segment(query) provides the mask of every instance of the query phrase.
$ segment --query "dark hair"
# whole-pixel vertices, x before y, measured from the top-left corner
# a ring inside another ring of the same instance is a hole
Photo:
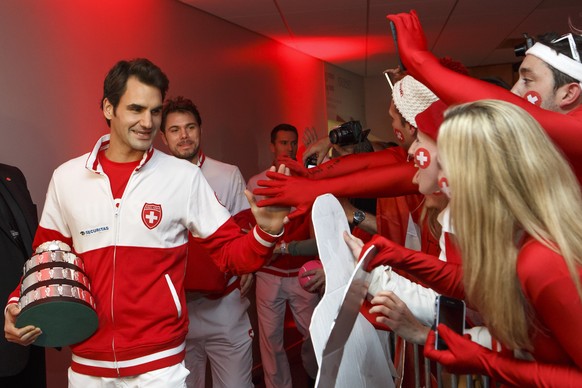
[[[298,138],[298,133],[297,128],[289,124],[282,123],[274,127],[272,131],[271,132],[271,143],[275,143],[277,135],[278,132],[282,131],[286,131],[293,132]]]
[[[101,100],[101,110],[103,107],[103,102],[106,98],[115,110],[118,105],[122,95],[125,93],[128,79],[133,76],[143,83],[156,88],[160,90],[162,96],[162,100],[164,99],[169,86],[169,81],[167,77],[160,68],[147,59],[143,58],[128,60],[122,60],[116,63],[109,71],[104,81],[103,90],[103,96]],[[110,120],[106,119],[108,125],[110,125]]]
[[[511,86],[505,82],[505,81],[498,77],[494,76],[486,76],[488,77],[484,77],[480,78],[480,80],[496,85],[503,88],[507,90],[511,90]]]
[[[538,37],[539,42],[568,57],[573,59],[569,41],[565,39],[555,43],[552,43],[552,41],[561,37],[558,33],[547,33]],[[575,83],[582,82],[582,80],[578,80],[558,70],[546,62],[547,65],[552,72],[554,80],[554,91],[555,91],[562,86],[571,83]],[[574,34],[573,35],[578,53],[582,58],[582,37]]]
[[[196,105],[189,99],[183,97],[183,96],[179,96],[173,99],[170,99],[164,103],[162,114],[162,118],[160,130],[165,133],[165,128],[167,116],[171,113],[177,112],[184,113],[191,113],[196,120],[198,125],[201,126],[202,122],[200,114]]]

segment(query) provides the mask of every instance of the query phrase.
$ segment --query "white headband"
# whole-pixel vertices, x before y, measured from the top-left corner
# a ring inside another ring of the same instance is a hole
[[[526,51],[526,54],[535,56],[542,60],[563,73],[568,75],[582,83],[582,64],[567,56],[557,52],[551,48],[541,43],[537,42],[530,49]]]

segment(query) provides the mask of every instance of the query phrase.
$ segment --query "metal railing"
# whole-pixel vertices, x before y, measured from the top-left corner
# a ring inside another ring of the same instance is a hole
[[[404,379],[414,378],[414,387],[417,388],[475,388],[492,388],[491,379],[487,376],[465,375],[459,376],[447,373],[440,364],[436,363],[436,375],[432,373],[431,369],[432,361],[427,358],[423,357],[423,364],[424,368],[421,367],[421,354],[419,345],[408,343],[408,346],[413,346],[413,354],[414,372],[413,376],[404,376]],[[403,385],[410,387],[410,380]],[[436,387],[434,387],[433,380],[436,380]],[[420,377],[423,373],[423,379]],[[392,338],[397,337],[394,335]]]

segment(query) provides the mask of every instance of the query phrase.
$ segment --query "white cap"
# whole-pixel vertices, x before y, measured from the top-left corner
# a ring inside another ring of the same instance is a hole
[[[433,103],[439,98],[425,86],[410,75],[407,75],[395,84],[393,90],[393,100],[396,107],[400,113],[408,123],[417,128],[416,117],[418,114],[423,112]]]

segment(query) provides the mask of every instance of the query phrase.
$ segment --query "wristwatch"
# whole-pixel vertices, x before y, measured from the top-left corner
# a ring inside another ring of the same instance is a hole
[[[287,245],[285,241],[281,241],[280,246],[280,252],[281,254],[285,254],[289,253],[287,251]]]
[[[364,211],[360,210],[356,210],[354,213],[352,223],[352,225],[356,226],[362,223],[365,219],[366,215]]]

